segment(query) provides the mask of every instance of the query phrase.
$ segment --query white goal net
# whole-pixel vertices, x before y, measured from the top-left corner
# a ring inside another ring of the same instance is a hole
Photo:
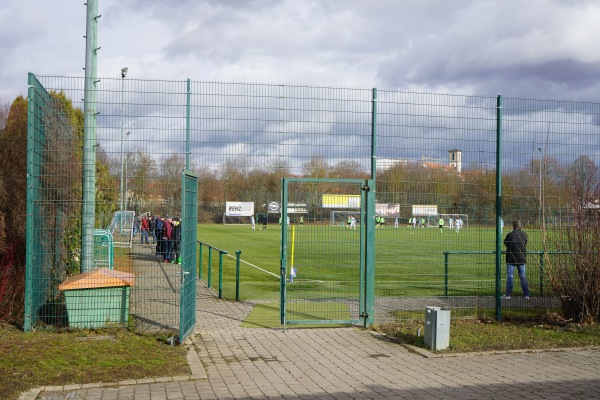
[[[468,227],[468,214],[440,214],[436,215],[432,215],[428,216],[426,226],[431,227],[439,227],[439,220],[442,219],[444,220],[444,228],[453,229],[462,229]]]

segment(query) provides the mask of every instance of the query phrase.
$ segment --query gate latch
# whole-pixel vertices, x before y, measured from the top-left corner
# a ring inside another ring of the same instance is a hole
[[[361,318],[366,319],[369,317],[369,314],[365,312],[362,312],[360,315]]]
[[[361,189],[364,191],[368,191],[366,192],[370,191],[370,186],[366,185],[363,185]]]

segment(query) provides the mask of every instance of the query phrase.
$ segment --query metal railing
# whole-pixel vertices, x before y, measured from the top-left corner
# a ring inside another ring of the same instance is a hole
[[[213,250],[219,252],[218,289],[218,298],[222,300],[223,294],[223,255],[229,255],[227,251],[197,240],[199,247],[198,279],[202,280],[203,264],[203,246],[208,247],[208,254],[207,287],[212,287],[212,254]],[[236,264],[235,285],[235,300],[238,301],[240,296],[240,256],[242,252],[241,250],[236,250],[235,253]]]
[[[494,251],[476,251],[472,252],[468,251],[444,251],[444,296],[448,296],[449,280],[450,273],[449,272],[449,254],[458,255],[480,255],[485,254],[494,255],[497,253]],[[532,252],[527,252],[527,254],[539,254],[539,290],[540,296],[544,294],[544,266],[545,268],[544,255],[546,254],[551,255],[560,254],[564,254],[564,252],[551,252],[536,251]],[[506,252],[502,250],[501,254],[506,254]]]

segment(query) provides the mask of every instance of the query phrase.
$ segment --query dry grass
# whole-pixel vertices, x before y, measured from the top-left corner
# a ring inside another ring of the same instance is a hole
[[[186,358],[186,349],[181,346],[174,347],[167,345],[165,340],[139,335],[122,329],[89,331],[72,331],[50,332],[46,331],[26,333],[12,327],[0,325],[0,391],[2,399],[17,399],[20,393],[39,386],[77,384],[100,382],[114,382],[119,380],[181,375],[190,373]]]

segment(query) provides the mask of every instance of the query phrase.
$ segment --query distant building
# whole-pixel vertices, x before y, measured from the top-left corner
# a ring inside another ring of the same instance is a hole
[[[382,172],[387,170],[395,166],[405,166],[407,165],[409,161],[408,160],[396,159],[383,158],[381,159],[378,158],[376,161],[376,165],[377,171]]]
[[[462,154],[461,150],[453,149],[448,151],[449,155],[449,165],[453,168],[460,174],[462,170]]]
[[[419,160],[395,159],[387,158],[377,159],[376,164],[377,171],[382,172],[390,169],[395,166],[405,166],[412,162],[418,164],[420,168],[438,171],[462,173],[462,152],[457,149],[448,150],[448,162],[444,164],[443,160],[439,159],[422,156]]]

